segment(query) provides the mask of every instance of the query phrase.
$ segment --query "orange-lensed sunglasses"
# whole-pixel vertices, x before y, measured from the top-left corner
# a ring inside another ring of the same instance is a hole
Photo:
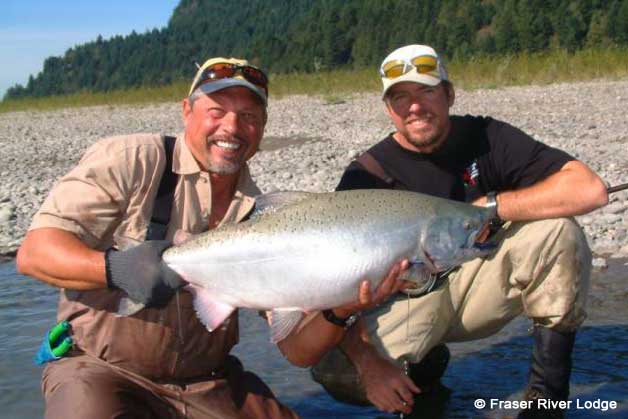
[[[204,69],[197,82],[191,90],[193,91],[203,84],[226,78],[233,78],[239,73],[249,82],[263,89],[267,96],[268,94],[268,78],[261,69],[248,65],[243,66],[230,63],[216,63]]]

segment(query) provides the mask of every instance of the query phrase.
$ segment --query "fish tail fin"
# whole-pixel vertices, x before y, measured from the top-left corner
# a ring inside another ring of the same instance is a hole
[[[271,330],[271,342],[276,343],[286,338],[295,327],[296,327],[303,317],[303,312],[296,310],[272,310],[270,322]]]

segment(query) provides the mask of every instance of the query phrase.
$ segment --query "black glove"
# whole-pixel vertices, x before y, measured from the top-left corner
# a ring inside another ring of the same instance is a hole
[[[109,288],[117,288],[126,292],[131,299],[148,307],[162,307],[166,305],[177,289],[185,285],[183,279],[163,262],[161,256],[165,249],[171,246],[171,242],[164,240],[150,240],[124,251],[116,251],[110,248],[105,254],[105,264],[107,284]]]

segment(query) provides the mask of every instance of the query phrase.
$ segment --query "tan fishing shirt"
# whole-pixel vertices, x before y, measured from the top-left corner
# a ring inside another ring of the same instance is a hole
[[[225,357],[238,339],[237,314],[233,315],[218,329],[211,333],[197,320],[188,291],[180,291],[164,309],[146,309],[128,318],[115,316],[123,292],[108,290],[81,291],[62,289],[57,318],[70,320],[76,348],[112,364],[154,380],[168,382],[209,375],[220,371]],[[77,166],[59,180],[35,216],[29,230],[52,227],[71,232],[93,249],[104,250],[112,246],[124,249],[144,240],[166,160],[162,136],[153,134],[136,134],[103,139],[89,148]],[[209,174],[201,170],[180,133],[175,144],[172,170],[178,175],[167,238],[171,239],[178,228],[195,235],[208,229],[211,206],[211,184]],[[241,221],[254,206],[254,196],[260,193],[252,180],[248,168],[244,167],[240,175],[235,195],[221,224]]]

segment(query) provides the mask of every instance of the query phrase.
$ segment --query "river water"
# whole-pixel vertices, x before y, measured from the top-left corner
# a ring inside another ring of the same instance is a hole
[[[567,418],[628,418],[628,261],[613,260],[608,270],[595,273],[590,300],[590,316],[577,337],[572,377],[571,408],[568,412]],[[12,262],[0,263],[0,418],[38,418],[43,416],[43,403],[39,388],[41,368],[33,363],[32,358],[45,332],[55,321],[55,311],[58,294],[55,289],[30,278],[18,275]],[[532,342],[528,332],[530,324],[525,318],[518,318],[497,335],[481,341],[450,345],[452,359],[442,382],[453,391],[447,400],[429,401],[429,413],[416,411],[411,417],[434,419],[439,418],[503,418],[516,416],[516,411],[494,408],[475,409],[476,399],[491,400],[519,400],[525,382]],[[243,361],[246,368],[255,372],[265,380],[282,401],[294,409],[304,418],[392,418],[396,416],[378,413],[374,408],[352,406],[336,402],[316,383],[311,380],[308,371],[291,366],[270,342],[266,323],[252,312],[240,310],[241,340],[233,352]],[[601,410],[611,402],[617,402],[616,409]]]

